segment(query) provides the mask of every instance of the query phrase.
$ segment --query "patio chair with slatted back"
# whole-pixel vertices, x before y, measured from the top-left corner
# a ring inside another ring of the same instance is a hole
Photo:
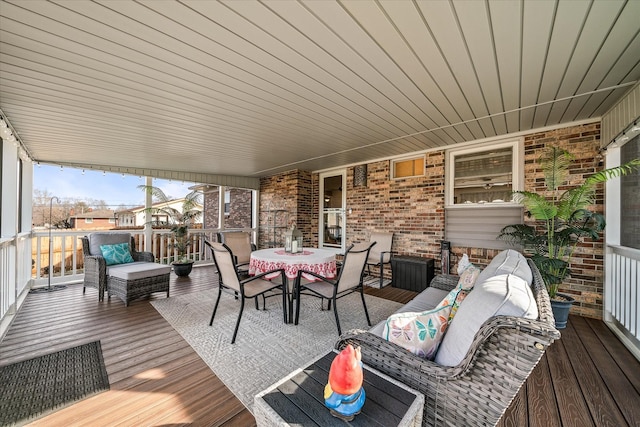
[[[384,284],[384,266],[391,263],[392,249],[393,233],[377,232],[372,232],[370,238],[370,242],[375,242],[376,244],[370,251],[367,261],[367,274],[371,276],[371,267],[374,266],[379,268],[379,272],[380,288],[382,288]]]
[[[351,293],[359,291],[360,293],[366,318],[369,326],[371,326],[370,320],[364,296],[363,287],[363,275],[367,258],[371,250],[375,243],[367,245],[361,245],[356,249],[352,244],[345,253],[342,266],[336,280],[331,280],[311,271],[299,270],[296,279],[294,290],[297,303],[296,304],[295,324],[297,325],[299,320],[301,295],[309,295],[329,300],[329,310],[333,306],[338,335],[342,334],[336,303],[337,299],[341,298]],[[303,274],[309,277],[313,276],[316,280],[311,282],[304,280]]]
[[[249,232],[235,231],[228,231],[226,232],[220,232],[217,234],[218,242],[225,244],[232,252],[235,258],[235,262],[239,273],[243,276],[248,276],[250,257],[252,251],[256,250],[256,246],[251,241],[251,235]]]
[[[250,299],[255,298],[256,308],[258,308],[258,304],[257,297],[279,290],[282,295],[282,303],[284,322],[287,323],[287,279],[285,275],[284,269],[273,270],[241,280],[238,273],[234,255],[227,245],[220,243],[211,243],[205,240],[205,244],[209,247],[217,269],[219,280],[218,279],[219,290],[218,295],[209,324],[211,326],[213,323],[220,300],[223,291],[228,291],[234,294],[240,301],[240,311],[236,323],[231,343],[235,342],[243,312],[245,299]],[[276,280],[277,276],[270,280],[266,280],[264,276],[272,276],[279,273],[280,277],[279,282]]]

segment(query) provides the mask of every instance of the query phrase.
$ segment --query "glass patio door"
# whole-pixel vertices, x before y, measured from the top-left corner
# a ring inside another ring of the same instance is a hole
[[[346,238],[345,234],[346,214],[345,206],[346,202],[346,170],[339,171],[327,172],[320,174],[319,203],[320,209],[319,240],[319,247],[330,248],[334,248],[344,253]]]

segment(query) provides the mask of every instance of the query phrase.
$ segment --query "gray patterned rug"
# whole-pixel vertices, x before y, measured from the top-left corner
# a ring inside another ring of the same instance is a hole
[[[109,390],[109,381],[103,359],[100,342],[97,341],[12,364],[0,367],[0,425],[21,425],[99,392]]]
[[[245,308],[235,344],[230,343],[239,310],[239,302],[231,295],[223,293],[213,326],[208,325],[217,294],[217,288],[207,292],[155,300],[151,302],[156,309],[182,336],[242,403],[251,411],[255,395],[295,369],[303,366],[332,349],[338,337],[333,311],[320,311],[320,299],[303,296],[299,325],[284,324],[280,297],[268,298],[266,311],[256,311],[253,300],[246,301]],[[338,311],[343,331],[368,328],[359,294],[352,294],[338,300]],[[401,304],[365,294],[368,311],[373,325],[385,319],[402,305]]]

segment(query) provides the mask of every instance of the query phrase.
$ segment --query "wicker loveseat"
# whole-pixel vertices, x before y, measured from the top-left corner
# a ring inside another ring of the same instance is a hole
[[[555,328],[548,294],[538,270],[529,259],[520,263],[530,269],[532,299],[537,307],[538,317],[532,319],[498,314],[481,323],[466,353],[462,353],[462,361],[454,366],[447,366],[420,357],[381,337],[382,326],[378,325],[369,331],[348,331],[335,345],[340,350],[350,343],[361,347],[362,361],[372,367],[423,393],[425,397],[423,426],[491,426],[497,423],[549,345],[561,336]],[[457,285],[457,276],[439,275],[431,282],[431,286],[416,297],[430,299],[432,304]],[[474,289],[461,304],[443,339],[449,339],[453,324],[457,321],[465,304],[476,290]],[[411,309],[413,301],[404,306]],[[459,322],[458,329],[466,326]],[[444,340],[438,352],[442,351]]]
[[[154,292],[166,292],[169,297],[169,279],[171,267],[155,263],[153,254],[149,252],[138,252],[135,248],[135,241],[131,233],[105,233],[95,232],[81,238],[84,258],[84,270],[83,295],[87,287],[92,287],[98,290],[99,301],[103,300],[105,291],[120,298],[127,306],[130,301],[148,295]],[[129,251],[133,262],[108,266],[100,249],[101,245],[119,244],[120,243],[129,243]]]

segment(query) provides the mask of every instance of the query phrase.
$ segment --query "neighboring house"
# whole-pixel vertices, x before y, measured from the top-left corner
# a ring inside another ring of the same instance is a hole
[[[115,211],[108,209],[102,209],[100,210],[94,210],[78,214],[72,212],[69,218],[69,222],[72,229],[85,230],[108,230],[116,228],[116,222]]]
[[[145,225],[145,206],[141,206],[118,212],[118,227],[129,226],[133,226],[140,227]],[[152,208],[161,209],[167,207],[173,208],[182,213],[182,207],[184,202],[184,198],[174,199],[167,202],[160,202],[152,204]],[[164,222],[168,221],[167,216],[160,213],[154,213],[151,220],[153,223],[160,222]],[[195,209],[200,211],[204,210],[202,205],[199,205]],[[195,224],[201,224],[202,220],[201,219]]]
[[[116,211],[116,227],[133,227],[136,225],[135,221],[136,217],[134,213],[129,209],[126,210]]]

